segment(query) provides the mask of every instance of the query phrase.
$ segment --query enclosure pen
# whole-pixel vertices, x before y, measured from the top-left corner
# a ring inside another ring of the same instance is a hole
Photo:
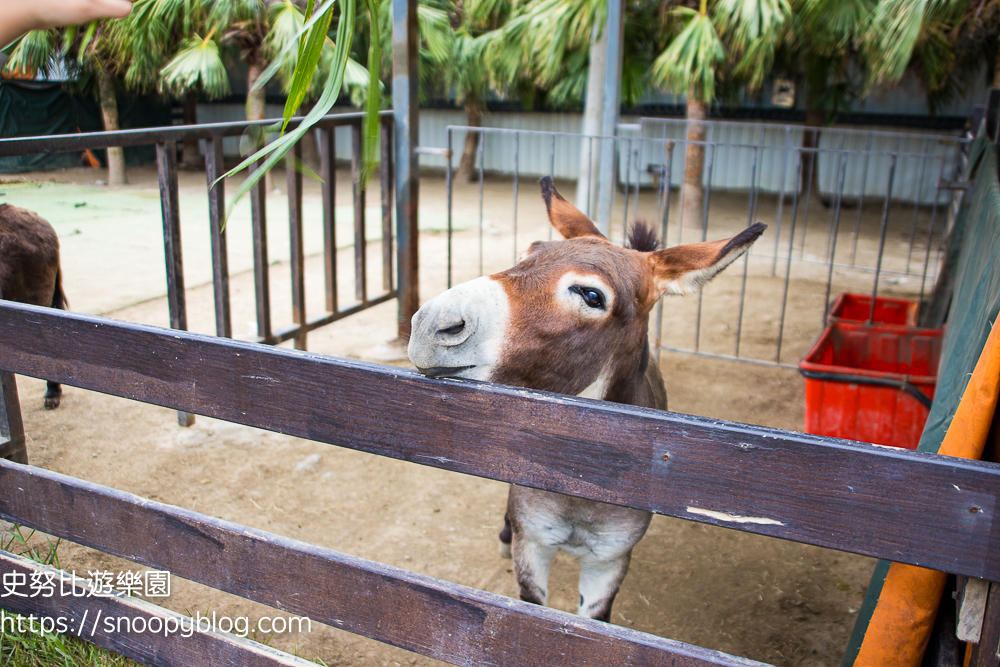
[[[812,280],[822,285],[822,301],[815,313],[816,332],[822,329],[834,287],[844,285],[857,292],[866,280],[873,298],[885,292],[886,285],[919,284],[918,302],[924,300],[928,286],[935,283],[944,238],[953,216],[942,225],[938,210],[962,195],[954,185],[964,165],[971,137],[823,127],[817,147],[802,147],[803,126],[699,120],[707,128],[706,141],[689,141],[684,120],[640,117],[639,123],[619,125],[617,137],[591,137],[572,133],[490,127],[446,126],[445,140],[450,147],[470,133],[478,134],[479,236],[484,232],[482,175],[486,172],[511,179],[514,262],[524,248],[518,232],[518,194],[523,177],[578,178],[580,158],[593,155],[595,141],[617,154],[611,199],[622,196],[611,219],[595,221],[608,226],[612,240],[623,240],[629,224],[638,217],[661,221],[660,232],[665,246],[724,237],[737,232],[730,219],[715,212],[719,195],[746,194],[745,227],[759,221],[774,225],[774,240],[749,252],[743,262],[731,342],[725,347],[704,340],[705,294],[699,292],[692,314],[674,315],[665,322],[661,314],[654,323],[655,354],[661,350],[793,368],[806,349],[783,350],[791,281]],[[685,189],[681,186],[689,145],[704,146],[703,203],[699,220],[682,220],[669,226],[671,205],[680,215],[685,209]],[[421,148],[431,166],[443,166],[448,190],[449,249],[453,225],[453,160],[441,149]],[[863,211],[874,199],[881,203],[876,244],[862,242]],[[748,290],[747,279],[751,276],[760,281],[772,276],[781,292],[780,302],[764,306],[759,290]],[[479,242],[478,273],[462,276],[465,280],[482,274],[492,256]],[[887,255],[887,234],[906,238],[904,250]],[[749,346],[744,339],[748,326],[766,340]],[[453,261],[450,253],[446,268],[449,287],[455,282]],[[848,207],[858,208],[850,224],[840,224]],[[818,205],[829,212],[825,224],[816,224]],[[680,189],[678,204],[671,204],[671,189]],[[577,185],[590,193],[594,185],[589,181]],[[769,320],[771,311],[779,313],[776,323]]]
[[[230,339],[222,182],[217,182],[221,138],[240,135],[255,124],[239,123],[0,141],[0,155],[157,143],[171,329],[0,301],[0,455],[0,518],[283,611],[458,665],[752,665],[761,663],[490,593],[331,550],[29,465],[14,373],[177,410],[184,420],[199,415],[431,467],[984,580],[1000,582],[1000,524],[992,517],[1000,487],[1000,467],[994,464],[491,384],[427,378],[412,371],[305,352],[308,331],[395,298],[403,315],[417,297],[416,195],[413,146],[398,113],[382,123],[382,291],[371,294],[366,285],[365,192],[359,181],[360,114],[326,116],[320,123],[326,311],[309,319],[303,306],[301,176],[287,170],[295,295],[291,324],[272,329],[263,185],[252,190],[257,340]],[[665,239],[708,238],[724,231],[709,214],[713,199],[733,189],[748,197],[734,228],[761,219],[767,196],[777,193],[776,216],[790,216],[786,236],[744,260],[734,355],[703,348],[699,298],[691,348],[661,342],[659,348],[785,366],[781,348],[793,266],[816,274],[828,295],[838,271],[873,277],[872,297],[886,277],[935,279],[930,259],[941,243],[934,221],[939,201],[950,195],[965,139],[918,138],[919,150],[905,148],[902,136],[823,130],[833,147],[798,148],[791,126],[777,128],[775,145],[766,144],[769,128],[752,128],[755,141],[719,138],[724,126],[707,123],[704,201],[700,219],[670,225],[671,182],[682,173],[686,138],[643,135],[650,123],[642,121],[638,136],[597,137],[605,152],[627,150],[614,179],[625,188],[621,213],[655,215]],[[186,332],[175,144],[185,139],[204,139],[211,221],[216,337]],[[96,630],[83,638],[149,664],[304,665],[298,658],[226,633],[194,633],[190,638]],[[449,128],[479,132],[480,272],[483,265],[482,174],[509,158],[515,194],[538,141],[546,150],[542,169],[560,176],[558,151],[596,138],[487,128]],[[337,300],[334,192],[335,129],[344,125],[353,134],[354,305]],[[185,620],[166,610],[125,597],[94,597],[12,598],[3,605],[16,613],[61,615],[79,621],[88,614]],[[774,348],[750,351],[744,324],[756,313],[752,280],[779,273],[784,286]],[[837,250],[843,202],[869,196],[883,201],[878,249]],[[900,201],[914,205],[918,242],[901,262],[882,254]],[[812,183],[831,206],[829,223],[806,238]],[[3,552],[2,571],[67,579],[58,571]],[[418,152],[451,165],[450,148],[422,148]],[[989,628],[1000,627],[1000,601],[985,611]],[[887,178],[858,181],[856,177],[885,167]],[[625,220],[609,219],[603,223],[623,237]],[[389,233],[395,205],[398,246]],[[901,191],[910,173],[925,179]],[[924,252],[923,263],[910,261],[916,249]],[[293,339],[298,350],[275,346]]]

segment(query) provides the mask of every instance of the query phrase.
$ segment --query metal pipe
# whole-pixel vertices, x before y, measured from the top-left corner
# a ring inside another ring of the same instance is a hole
[[[879,248],[877,259],[876,271],[874,278],[868,322],[870,326],[874,320],[874,313],[883,256],[892,188],[893,188],[895,171],[897,157],[894,153],[890,159],[890,165],[887,190],[885,200],[881,225]]]

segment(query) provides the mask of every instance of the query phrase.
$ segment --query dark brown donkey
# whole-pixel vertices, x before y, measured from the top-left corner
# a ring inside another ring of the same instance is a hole
[[[600,233],[592,221],[561,197],[547,177],[540,182],[550,221],[566,240],[534,243],[511,270],[461,284],[426,303],[414,316],[408,356],[421,372],[431,377],[463,377],[665,410],[666,394],[658,366],[650,362],[648,332],[649,313],[662,294],[691,294],[744,253],[766,228],[757,223],[730,240],[689,244],[658,251],[655,234],[639,222],[631,230],[626,248],[614,246]],[[511,485],[500,551],[512,557],[522,600],[546,604],[549,569],[554,554],[560,549],[580,558],[579,614],[608,621],[614,598],[629,567],[632,550],[648,528],[651,513],[519,486]]]
[[[55,232],[49,223],[32,212],[7,204],[0,204],[0,298],[35,305],[64,309],[67,304],[61,285],[61,275],[59,263],[59,243]],[[59,406],[61,394],[61,385],[48,381],[44,405],[46,409],[53,409]]]

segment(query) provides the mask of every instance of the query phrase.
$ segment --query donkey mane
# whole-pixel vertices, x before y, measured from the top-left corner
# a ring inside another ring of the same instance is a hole
[[[657,250],[660,246],[660,242],[652,225],[644,219],[637,218],[629,229],[625,243],[625,247],[642,252],[651,252]]]

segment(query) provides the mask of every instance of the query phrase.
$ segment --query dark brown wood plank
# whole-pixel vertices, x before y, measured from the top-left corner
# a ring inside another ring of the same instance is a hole
[[[361,181],[361,155],[362,149],[361,128],[360,124],[351,127],[352,145],[352,181],[354,216],[354,245],[355,267],[355,297],[357,301],[363,303],[367,301],[367,272],[366,268],[367,250],[365,213],[366,199],[366,183]]]
[[[328,313],[336,313],[338,309],[337,280],[336,206],[336,151],[335,130],[331,128],[324,128],[319,130],[318,148],[320,160],[320,177],[322,181],[323,230],[324,242],[324,259],[326,298],[326,309]]]
[[[272,337],[271,326],[269,269],[268,256],[265,179],[261,179],[257,184],[252,187],[249,194],[251,209],[254,263],[255,297],[258,337],[264,342],[270,342]],[[249,170],[251,174],[261,167],[262,162],[258,161],[250,165]]]
[[[380,123],[381,133],[381,157],[380,170],[382,214],[382,251],[383,289],[387,291],[393,291],[393,240],[392,217],[393,195],[392,144],[392,135],[393,123],[392,119],[385,119]]]
[[[295,337],[295,349],[306,350],[307,331],[303,326],[306,322],[305,285],[305,256],[303,246],[302,192],[302,176],[299,166],[301,162],[301,143],[296,143],[286,158],[285,165],[289,219],[290,259],[292,294],[292,320],[298,327]]]
[[[761,665],[754,662],[421,575],[146,499],[41,469],[0,461],[0,517],[224,591],[339,628],[458,665],[670,665],[676,667],[719,665]],[[215,664],[209,660],[191,664]]]
[[[995,581],[1000,580],[999,465],[502,386],[467,381],[433,380],[402,369],[5,302],[0,305],[0,368],[19,373],[399,459],[718,525]]]
[[[10,596],[0,599],[0,607],[23,616],[34,616],[64,622],[69,633],[146,665],[169,667],[180,665],[237,665],[249,667],[316,667],[314,663],[239,636],[216,631],[211,633],[195,631],[190,618],[134,597],[118,595],[106,597],[86,597],[90,590],[79,577],[74,580],[70,574],[0,550],[0,573],[21,573],[29,583],[34,575],[44,582],[53,581],[57,593],[49,597],[38,596],[26,598]],[[175,634],[136,631],[148,627],[177,629]],[[124,631],[109,632],[108,619]],[[25,618],[25,628],[31,630]],[[118,619],[131,619],[126,623]]]
[[[227,242],[225,229],[225,192],[223,180],[216,181],[224,174],[223,137],[214,137],[205,141],[206,178],[208,187],[208,197],[213,273],[214,297],[217,335],[232,338]]]
[[[969,667],[998,667],[1000,663],[1000,584],[993,582],[990,587],[980,640],[978,644],[972,644],[972,652]]]
[[[161,204],[169,312],[171,328],[182,330],[187,330],[186,307],[179,213],[179,201],[176,156],[176,142],[156,144],[158,178]],[[194,416],[184,411],[178,411],[178,423],[183,426],[191,426],[194,422]]]
[[[0,458],[5,458],[20,463],[27,463],[26,442],[18,396],[15,376],[11,372],[0,370]]]

